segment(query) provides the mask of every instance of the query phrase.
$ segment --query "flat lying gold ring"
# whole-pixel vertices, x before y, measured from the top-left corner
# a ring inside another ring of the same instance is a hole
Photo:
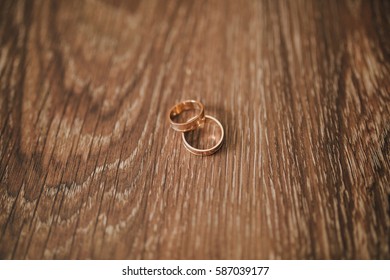
[[[204,156],[211,155],[218,151],[221,147],[223,142],[224,136],[224,130],[222,124],[215,118],[208,115],[205,116],[205,121],[207,121],[207,119],[214,121],[219,127],[221,131],[221,136],[217,143],[213,147],[205,149],[199,149],[195,148],[188,143],[185,136],[186,132],[182,132],[182,138],[184,145],[187,150],[193,154],[198,155]]]
[[[204,106],[201,102],[193,100],[188,100],[177,104],[171,108],[171,109],[168,114],[169,121],[172,128],[177,131],[181,132],[185,132],[196,129],[198,127],[204,122]],[[185,122],[181,123],[173,121],[173,118],[178,115],[187,110],[199,110],[199,112],[196,116],[191,118]]]

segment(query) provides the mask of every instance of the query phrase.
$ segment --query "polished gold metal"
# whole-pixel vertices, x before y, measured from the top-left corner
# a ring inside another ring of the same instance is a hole
[[[204,106],[201,102],[193,100],[188,100],[177,104],[171,108],[169,112],[168,117],[171,127],[175,130],[181,132],[185,132],[193,130],[200,126],[204,121],[205,117],[204,112]],[[197,110],[200,112],[196,116],[191,118],[183,123],[175,122],[173,119],[174,117],[180,115],[183,111],[187,111],[189,110]]]
[[[221,147],[223,143],[224,135],[224,130],[222,124],[215,118],[208,115],[206,115],[205,118],[205,122],[209,120],[210,120],[216,123],[219,127],[221,131],[221,136],[217,143],[213,147],[205,149],[199,149],[195,148],[188,143],[185,136],[186,132],[182,132],[182,137],[183,143],[186,149],[193,154],[202,156],[206,156],[211,155],[218,151]]]

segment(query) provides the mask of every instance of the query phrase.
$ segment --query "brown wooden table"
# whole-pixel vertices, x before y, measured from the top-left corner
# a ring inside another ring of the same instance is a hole
[[[26,1],[0,0],[0,258],[9,259],[305,259],[389,259],[390,143],[390,1],[382,1],[55,1]],[[182,145],[180,135],[169,128],[166,113],[177,102],[190,98],[200,100],[205,104],[207,113],[222,121],[226,135],[224,146],[214,156],[200,157],[189,154]]]

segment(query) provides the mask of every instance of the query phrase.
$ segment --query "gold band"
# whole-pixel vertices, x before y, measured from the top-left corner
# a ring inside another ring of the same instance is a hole
[[[201,102],[193,100],[188,100],[177,104],[171,108],[169,112],[168,117],[171,127],[175,130],[181,132],[185,132],[193,130],[200,126],[204,121],[204,106]],[[189,110],[199,110],[199,112],[196,116],[191,118],[183,123],[175,122],[173,119],[174,117],[180,115],[183,111],[187,111]]]
[[[183,132],[182,134],[182,138],[185,148],[190,152],[196,155],[207,156],[207,155],[211,155],[218,151],[221,148],[224,137],[224,130],[222,124],[215,118],[208,115],[205,116],[205,121],[211,120],[212,121],[216,123],[219,127],[221,131],[221,136],[217,143],[213,147],[205,149],[199,149],[195,148],[188,143],[186,139],[186,134],[189,132]]]

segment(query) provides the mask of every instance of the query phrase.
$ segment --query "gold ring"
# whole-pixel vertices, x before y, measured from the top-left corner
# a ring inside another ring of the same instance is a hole
[[[222,124],[215,118],[208,115],[206,115],[205,118],[204,123],[205,123],[210,120],[214,122],[219,126],[221,133],[220,139],[219,139],[215,145],[210,148],[202,149],[198,149],[190,145],[187,140],[185,136],[189,134],[189,132],[183,132],[182,134],[182,138],[184,145],[187,150],[193,154],[198,155],[204,156],[211,155],[218,151],[221,147],[223,142],[224,136],[224,130]]]
[[[204,106],[201,102],[193,100],[188,100],[177,104],[171,108],[168,115],[169,121],[172,128],[177,131],[181,132],[185,132],[196,129],[198,127],[204,122]],[[183,112],[190,110],[195,110],[199,111],[197,115],[182,123],[173,121],[174,117],[178,116]]]

